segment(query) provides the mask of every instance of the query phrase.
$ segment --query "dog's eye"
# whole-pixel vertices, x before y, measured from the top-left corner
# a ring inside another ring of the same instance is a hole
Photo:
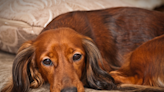
[[[77,53],[73,55],[73,60],[76,61],[81,59],[82,55],[78,53]]]
[[[52,61],[49,59],[44,59],[42,62],[43,64],[48,66],[52,65]]]

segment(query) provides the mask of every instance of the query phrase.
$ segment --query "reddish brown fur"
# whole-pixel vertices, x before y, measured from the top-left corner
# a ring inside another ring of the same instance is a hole
[[[61,92],[69,91],[73,88],[74,92],[76,92],[76,87],[78,92],[83,92],[84,90],[83,86],[89,87],[97,89],[115,89],[116,87],[115,83],[113,79],[108,73],[108,72],[116,70],[124,63],[124,55],[134,50],[143,43],[157,36],[164,34],[164,14],[159,12],[146,10],[137,8],[126,8],[113,8],[101,10],[91,11],[78,11],[66,13],[59,16],[55,18],[44,28],[42,32],[35,40],[29,41],[22,45],[14,61],[13,68],[13,82],[9,86],[4,88],[2,92],[6,90],[10,92],[27,92],[29,88],[36,88],[40,86],[45,82],[49,82],[51,92]],[[83,56],[77,61],[73,61],[72,58],[75,53],[79,53]],[[48,58],[52,61],[52,65],[48,66],[43,65],[44,58]],[[140,82],[132,77],[133,82],[137,81],[138,84],[142,84]]]
[[[132,84],[147,85],[160,87],[164,87],[164,35],[157,37],[143,44],[136,49],[127,56],[126,62],[119,70],[110,72],[110,73],[113,77],[117,83],[122,84]]]
[[[58,28],[60,29],[47,31],[43,34],[40,34],[37,39],[33,43],[36,48],[36,60],[39,70],[43,76],[44,80],[48,80],[51,86],[50,87],[51,92],[59,92],[65,87],[77,87],[79,92],[80,92],[84,91],[83,86],[79,79],[81,78],[82,72],[83,69],[85,64],[84,60],[85,54],[82,43],[80,40],[82,39],[81,35],[78,34],[71,29],[67,28]],[[46,57],[50,58],[53,62],[53,66],[48,67],[43,65],[41,62]],[[73,54],[78,52],[82,54],[83,55],[81,60],[77,62],[73,62],[72,59]],[[67,34],[71,34],[72,35],[67,35]],[[73,35],[75,36],[70,36]]]

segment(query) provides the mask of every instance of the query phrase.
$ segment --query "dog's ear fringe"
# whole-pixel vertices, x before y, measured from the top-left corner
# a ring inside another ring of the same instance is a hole
[[[83,41],[83,45],[85,49],[87,57],[86,67],[85,71],[86,69],[86,74],[85,74],[87,77],[86,81],[88,81],[85,83],[88,83],[89,87],[97,89],[116,89],[116,85],[114,83],[114,79],[109,75],[110,74],[100,68],[98,64],[98,62],[101,62],[102,64],[102,57],[99,50],[92,40],[89,38],[84,38]]]
[[[23,44],[21,48],[19,50],[14,60],[12,71],[12,82],[11,82],[4,87],[1,92],[26,92],[28,91],[30,87],[35,88],[41,86],[43,83],[44,82],[42,76],[41,78],[41,74],[33,67],[35,62],[34,59],[35,54],[34,51],[35,53],[35,48],[31,45],[27,43],[26,43],[24,44]]]
[[[36,88],[40,86],[44,83],[44,81],[41,75],[35,67],[33,63],[35,62],[34,59],[33,59],[31,64],[29,68],[30,68],[30,72],[32,80],[31,84],[30,85],[31,88]]]
[[[29,78],[28,71],[29,73],[28,66],[32,59],[32,57],[34,54],[34,47],[30,46],[23,48],[20,52],[20,49],[19,52],[17,54],[13,64],[12,72],[13,76],[12,74],[13,80],[13,86],[14,84],[13,89],[13,91],[17,91],[18,92],[23,91],[21,92],[26,92],[29,88],[30,83]]]

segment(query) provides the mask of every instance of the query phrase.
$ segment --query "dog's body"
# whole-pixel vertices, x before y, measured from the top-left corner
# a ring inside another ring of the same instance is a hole
[[[123,55],[124,55],[133,50],[137,47],[141,45],[142,43],[162,34],[164,34],[164,25],[163,27],[164,21],[164,14],[155,11],[151,11],[135,8],[113,8],[109,9],[94,11],[85,11],[87,12],[82,11],[74,12],[63,14],[59,16],[50,22],[49,24],[42,32],[47,30],[50,29],[54,29],[62,27],[68,27],[73,29],[79,33],[86,36],[91,38],[99,49],[102,55],[107,61],[107,62],[111,64],[106,67],[110,66],[109,71],[111,70],[115,70],[115,67],[121,66],[119,65],[123,63],[122,59]]]
[[[51,92],[64,92],[68,91],[73,92],[84,92],[83,85],[93,88],[100,89],[115,89],[116,87],[113,79],[107,72],[113,71],[118,69],[124,62],[124,55],[134,50],[143,43],[157,36],[164,34],[164,14],[158,12],[135,8],[113,8],[109,9],[92,11],[79,11],[63,14],[53,19],[36,39],[32,41],[29,41],[22,45],[17,55],[13,65],[13,83],[8,87],[4,90],[8,89],[13,92],[22,92],[27,91],[29,87],[37,87],[41,85],[47,81],[50,83],[50,88]],[[11,89],[8,88],[11,87]]]
[[[123,66],[118,70],[110,72],[110,73],[115,80],[116,83],[121,84],[131,84],[148,85],[160,87],[164,87],[164,35],[157,37],[147,42],[146,42],[133,51],[127,55],[127,58],[125,58],[125,62]]]

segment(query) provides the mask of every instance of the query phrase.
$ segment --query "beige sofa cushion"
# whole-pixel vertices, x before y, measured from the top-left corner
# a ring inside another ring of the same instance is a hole
[[[139,7],[148,9],[152,9],[157,6],[161,5],[163,2],[163,0],[149,0],[149,2],[146,1],[148,0],[0,0],[0,50],[2,50],[7,51],[12,53],[16,53],[21,44],[26,41],[32,39],[34,39],[47,24],[55,17],[62,13],[63,13],[76,10],[89,10],[102,9],[111,7],[124,6],[128,6]]]

